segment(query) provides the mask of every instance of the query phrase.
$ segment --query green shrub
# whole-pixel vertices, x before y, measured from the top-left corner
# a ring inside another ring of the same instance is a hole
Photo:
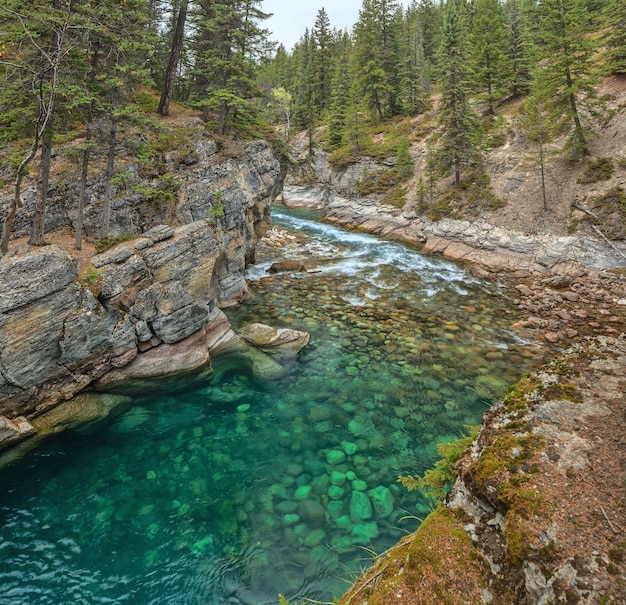
[[[458,474],[455,468],[457,462],[478,434],[480,426],[466,426],[469,434],[451,442],[438,444],[437,449],[442,458],[436,462],[434,469],[427,470],[422,477],[408,476],[401,476],[397,479],[410,491],[420,488],[424,495],[441,503]]]
[[[133,94],[132,100],[140,109],[146,113],[156,113],[158,106],[159,100],[154,93],[143,90],[142,91],[138,91]]]

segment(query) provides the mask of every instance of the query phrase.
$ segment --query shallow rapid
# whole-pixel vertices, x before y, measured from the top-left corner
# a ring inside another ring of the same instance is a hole
[[[252,322],[308,330],[312,339],[283,379],[260,385],[245,368],[215,362],[218,379],[211,383],[188,380],[167,391],[159,389],[134,398],[130,406],[95,430],[62,434],[0,473],[0,605],[91,603],[257,605],[277,603],[279,592],[292,600],[331,601],[342,594],[358,572],[370,563],[372,555],[390,547],[428,515],[430,502],[396,482],[399,475],[421,473],[437,460],[437,444],[457,437],[506,391],[507,386],[541,361],[542,352],[507,328],[519,318],[497,283],[479,281],[457,265],[372,236],[349,232],[319,221],[315,214],[278,208],[273,215],[275,225],[288,232],[281,247],[261,246],[257,265],[248,270],[253,300],[228,314],[236,327]],[[273,261],[286,257],[301,259],[310,272],[269,277],[265,271]]]

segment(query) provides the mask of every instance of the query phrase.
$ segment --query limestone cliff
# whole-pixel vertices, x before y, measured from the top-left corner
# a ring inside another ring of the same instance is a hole
[[[585,605],[626,603],[626,506],[624,491],[626,380],[626,347],[623,340],[599,337],[578,345],[553,363],[521,380],[498,405],[487,413],[479,436],[457,464],[459,476],[443,507],[432,513],[415,533],[379,557],[373,566],[340,601],[344,605],[359,603],[407,605],[452,604],[544,605],[561,603]]]
[[[4,416],[0,440],[29,430],[20,418],[37,416],[96,382],[104,389],[116,381],[189,370],[208,362],[210,351],[234,336],[221,308],[236,304],[249,296],[242,272],[254,257],[255,244],[268,227],[271,204],[282,183],[281,166],[263,140],[244,144],[226,155],[218,153],[217,145],[203,134],[195,143],[195,159],[176,173],[181,182],[178,201],[168,212],[171,225],[157,224],[167,217],[158,213],[147,217],[132,195],[120,198],[112,216],[117,231],[138,234],[132,239],[92,258],[92,266],[80,275],[77,263],[68,252],[54,245],[38,248],[14,247],[8,256],[0,260],[0,416]],[[67,207],[53,203],[48,214],[49,225],[58,226],[71,219],[72,203],[67,199]],[[28,221],[28,203],[17,229]],[[87,216],[96,217],[96,204],[87,208]]]

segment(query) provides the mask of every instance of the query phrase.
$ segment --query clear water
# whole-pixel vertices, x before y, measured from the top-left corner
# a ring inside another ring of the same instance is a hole
[[[517,318],[496,284],[477,281],[458,266],[370,236],[348,232],[317,221],[310,214],[278,210],[273,222],[296,235],[286,247],[261,249],[258,265],[249,271],[253,300],[230,315],[235,325],[256,321],[311,331],[311,344],[300,354],[284,379],[268,384],[257,384],[244,368],[217,365],[219,380],[211,384],[189,381],[171,390],[147,393],[98,430],[68,433],[48,442],[0,473],[0,605],[132,603],[142,604],[277,604],[279,595],[328,601],[342,594],[356,574],[370,563],[371,554],[390,547],[428,513],[428,502],[396,483],[397,475],[422,472],[436,461],[436,444],[460,435],[465,424],[477,424],[483,412],[524,372],[540,361],[541,353],[507,329]],[[313,273],[267,278],[267,265],[286,256],[303,259]]]

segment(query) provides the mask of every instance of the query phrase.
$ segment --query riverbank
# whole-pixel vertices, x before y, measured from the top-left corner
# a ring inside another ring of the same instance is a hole
[[[626,462],[626,380],[624,336],[626,327],[626,275],[620,249],[600,240],[527,235],[456,221],[429,222],[371,202],[328,201],[322,208],[327,220],[392,239],[465,263],[475,275],[504,282],[516,307],[528,317],[511,325],[521,336],[553,344],[561,354],[554,361],[510,388],[509,395],[485,415],[480,435],[457,465],[459,477],[443,508],[429,515],[418,530],[375,559],[374,564],[339,601],[344,605],[365,602],[371,604],[422,605],[458,602],[543,605],[552,601],[592,605],[622,602],[626,597],[623,535],[626,524],[624,485]],[[305,200],[304,206],[312,207],[300,190],[293,198]]]
[[[483,221],[476,223],[448,220],[434,222],[370,200],[348,200],[321,190],[310,190],[300,187],[287,187],[283,192],[284,203],[288,206],[319,209],[329,222],[414,246],[423,252],[437,254],[466,265],[473,274],[481,278],[497,278],[507,284],[517,307],[529,316],[511,327],[525,334],[534,333],[546,341],[564,347],[580,342],[583,337],[600,335],[619,336],[626,328],[626,246],[622,243],[610,245],[600,239],[541,235],[526,235],[501,228],[493,228]]]
[[[509,605],[559,603],[594,605],[626,602],[626,563],[625,554],[626,508],[624,489],[626,450],[626,347],[623,339],[596,337],[576,345],[549,365],[523,379],[509,391],[508,395],[484,416],[481,433],[455,466],[459,476],[443,507],[431,514],[417,531],[377,558],[372,568],[339,600],[342,605],[362,604],[429,605],[461,603]]]

